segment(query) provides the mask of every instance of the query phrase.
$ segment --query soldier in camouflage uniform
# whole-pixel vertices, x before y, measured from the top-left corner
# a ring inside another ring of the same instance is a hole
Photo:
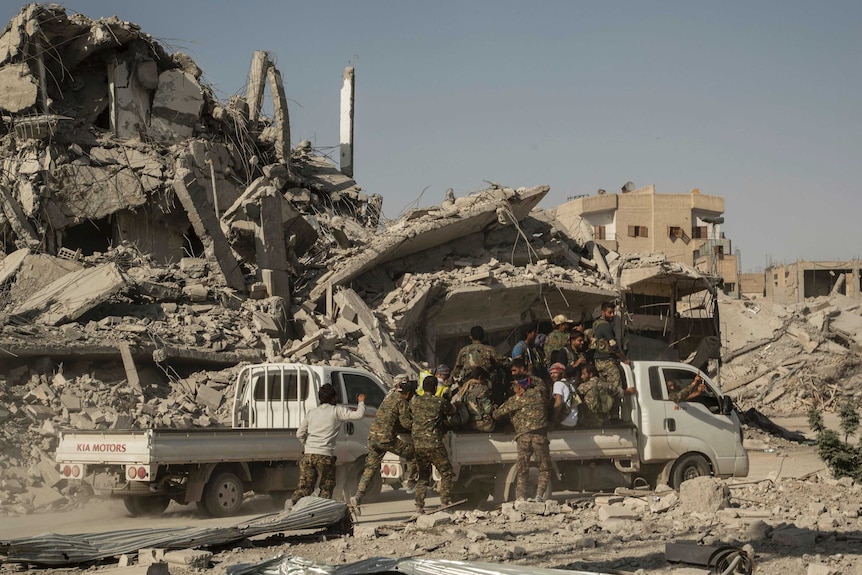
[[[551,358],[554,363],[560,363],[566,366],[566,377],[577,386],[580,382],[581,367],[585,364],[592,361],[592,351],[587,348],[586,337],[582,331],[575,330],[571,332],[570,340],[563,349],[557,351],[555,355]]]
[[[410,432],[412,425],[412,418],[408,403],[416,391],[416,381],[408,381],[407,376],[403,374],[395,377],[393,390],[381,402],[369,431],[365,467],[359,481],[356,493],[350,500],[351,505],[358,508],[375,474],[380,473],[380,465],[386,452],[391,452],[407,459],[411,467],[415,469],[415,453],[413,445],[397,436],[402,432]]]
[[[318,392],[319,406],[307,412],[297,432],[296,436],[304,447],[304,453],[300,463],[299,485],[292,495],[290,506],[301,498],[312,493],[319,477],[320,491],[320,498],[331,498],[336,481],[335,472],[335,457],[334,452],[337,435],[342,421],[362,419],[365,413],[365,393],[357,396],[358,406],[355,411],[345,406],[337,406],[337,394],[332,384],[322,384]]]
[[[586,364],[581,368],[581,382],[577,389],[578,394],[582,397],[583,401],[579,409],[579,424],[588,427],[600,427],[604,425],[617,414],[621,400],[626,395],[631,395],[636,392],[636,388],[632,387],[624,390],[619,384],[612,383],[601,378],[594,365]]]
[[[520,375],[513,385],[515,394],[494,410],[492,417],[496,420],[509,418],[515,429],[518,455],[516,497],[519,501],[527,498],[527,488],[530,457],[535,455],[539,470],[536,494],[534,500],[541,501],[550,481],[551,463],[547,433],[548,421],[548,404],[546,396],[539,387],[533,385],[532,379],[528,376]]]
[[[594,348],[594,359],[596,367],[601,378],[622,388],[619,362],[631,364],[620,348],[612,323],[614,319],[616,304],[608,301],[601,304],[601,317],[593,325],[593,337],[592,344]]]
[[[453,375],[458,383],[466,381],[474,367],[483,367],[489,374],[494,373],[498,365],[504,363],[504,359],[497,353],[494,347],[483,343],[485,335],[484,329],[480,326],[472,326],[470,333],[471,343],[461,348],[457,355],[453,371]]]
[[[569,339],[569,331],[572,320],[563,314],[559,314],[553,318],[554,330],[549,333],[545,341],[544,348],[544,355],[552,364],[554,355],[557,351],[563,349],[568,345]]]
[[[418,480],[415,493],[415,501],[417,513],[423,513],[427,488],[431,478],[432,465],[436,467],[441,477],[439,488],[441,505],[449,505],[454,475],[453,469],[443,441],[443,432],[446,416],[454,413],[455,409],[451,402],[442,397],[434,396],[438,380],[433,376],[427,376],[422,383],[424,394],[414,396],[410,401],[410,409],[412,417],[412,433],[418,469]]]
[[[669,400],[676,402],[687,401],[695,398],[701,395],[706,389],[705,384],[698,373],[689,384],[678,390],[675,382],[671,380],[667,381],[668,395]]]
[[[487,383],[489,374],[483,367],[479,366],[473,368],[469,378],[461,387],[453,402],[459,401],[465,406],[470,417],[467,426],[472,430],[484,432],[492,432],[495,426],[495,422],[491,416],[494,406],[490,398],[491,391]]]

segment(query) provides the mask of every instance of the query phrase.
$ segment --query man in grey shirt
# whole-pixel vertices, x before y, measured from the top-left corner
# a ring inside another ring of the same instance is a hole
[[[342,421],[362,419],[365,413],[365,394],[358,394],[358,406],[355,411],[345,406],[336,405],[338,396],[332,384],[323,384],[318,391],[319,406],[307,412],[297,432],[297,437],[304,446],[304,454],[300,463],[300,472],[299,485],[291,496],[291,506],[301,498],[312,493],[319,477],[320,483],[320,498],[331,498],[336,480],[334,448],[340,425]]]

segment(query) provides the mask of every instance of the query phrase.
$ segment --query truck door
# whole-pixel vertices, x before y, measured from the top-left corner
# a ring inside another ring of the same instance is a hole
[[[363,373],[347,370],[340,370],[332,372],[332,384],[336,387],[340,403],[347,406],[356,407],[358,395],[362,393],[366,395],[365,403],[366,407],[365,417],[360,420],[342,422],[336,448],[336,456],[341,461],[352,461],[365,454],[369,429],[378,408],[386,393],[381,383]]]
[[[654,434],[661,434],[661,438],[654,436],[649,438],[654,452],[666,441],[667,450],[674,458],[693,451],[707,454],[722,469],[722,462],[728,460],[732,463],[736,456],[736,445],[738,441],[738,429],[733,414],[727,415],[721,413],[720,395],[712,383],[701,374],[704,384],[704,390],[695,396],[677,397],[675,402],[672,398],[675,393],[685,389],[698,374],[697,370],[680,367],[655,366],[650,368],[650,392],[653,400],[664,408],[661,430],[658,425],[652,425]]]

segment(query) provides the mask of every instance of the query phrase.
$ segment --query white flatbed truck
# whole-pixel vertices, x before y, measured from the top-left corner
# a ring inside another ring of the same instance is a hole
[[[634,361],[631,366],[621,365],[627,386],[637,388],[637,393],[623,400],[622,421],[601,427],[580,427],[552,430],[549,435],[553,472],[549,491],[597,491],[620,487],[653,486],[663,483],[676,487],[685,480],[699,476],[746,477],[749,469],[748,455],[743,446],[742,426],[731,402],[707,376],[688,364],[674,362]],[[514,499],[516,476],[517,449],[514,433],[498,432],[448,431],[444,439],[455,473],[454,498],[466,497],[474,502],[483,501],[491,495],[497,503]],[[675,381],[682,387],[699,374],[704,381],[706,390],[693,400],[676,402],[669,399],[668,382]],[[406,462],[388,453],[381,465],[384,482],[395,485],[401,482],[406,471]]]
[[[377,376],[363,369],[301,364],[273,363],[249,365],[241,368],[234,388],[232,427],[215,428],[102,430],[96,431],[65,430],[60,433],[56,461],[62,475],[73,480],[89,481],[98,494],[122,498],[129,512],[135,515],[152,515],[162,513],[172,500],[182,504],[194,503],[206,514],[218,517],[233,515],[238,511],[247,492],[266,493],[282,504],[297,485],[303,448],[295,434],[306,412],[318,405],[317,391],[324,382],[335,386],[340,404],[356,406],[358,394],[366,394],[366,416],[360,420],[343,422],[337,440],[337,481],[335,493],[346,499],[354,492],[363,468],[369,427],[387,389]],[[368,492],[372,499],[379,493],[379,481]]]

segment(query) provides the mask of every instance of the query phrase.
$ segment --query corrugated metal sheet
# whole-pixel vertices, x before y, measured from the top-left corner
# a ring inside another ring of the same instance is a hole
[[[48,566],[72,565],[89,562],[126,553],[134,553],[143,548],[183,549],[225,544],[262,534],[321,528],[338,523],[345,517],[346,505],[342,502],[314,497],[302,498],[290,511],[264,515],[229,527],[139,529],[75,535],[48,534],[0,542],[0,555],[5,555],[5,561]]]
[[[281,556],[253,564],[240,564],[226,567],[225,575],[371,575],[397,572],[409,575],[598,575],[610,575],[602,572],[563,570],[520,565],[498,564],[444,560],[435,560],[411,558],[373,558],[350,564],[338,565],[315,564],[299,557]]]

